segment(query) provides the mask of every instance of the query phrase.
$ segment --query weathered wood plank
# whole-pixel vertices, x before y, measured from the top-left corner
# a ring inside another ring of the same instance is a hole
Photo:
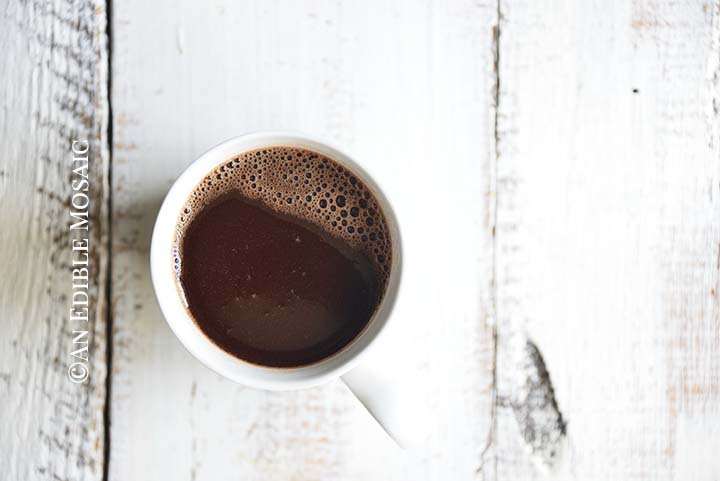
[[[104,1],[3,2],[0,12],[0,113],[0,224],[0,318],[2,322],[0,357],[0,478],[10,480],[101,480],[103,472],[105,383],[105,333],[106,217],[108,155],[107,142],[107,49]],[[89,285],[90,377],[85,384],[73,384],[68,378],[74,329],[83,330],[82,322],[69,320],[72,285],[72,256],[69,208],[71,200],[72,139],[88,140],[90,149],[90,268]]]
[[[708,454],[717,447],[717,422],[720,411],[720,264],[720,166],[718,130],[718,6],[706,3],[661,0],[625,2],[501,2],[497,247],[499,347],[498,386],[500,404],[496,434],[499,479],[530,479],[537,472],[522,449],[516,421],[510,405],[516,381],[512,376],[509,338],[528,334],[544,354],[560,408],[567,421],[569,445],[559,479],[714,479],[720,471],[718,457]]]
[[[113,106],[114,110],[113,241],[114,340],[111,479],[217,480],[222,479],[472,479],[492,475],[493,462],[480,469],[490,424],[493,341],[489,325],[492,266],[492,110],[493,94],[492,27],[496,21],[495,2],[328,2],[257,1],[213,3],[123,0],[114,4]],[[216,376],[190,357],[168,329],[154,301],[147,264],[148,246],[155,213],[171,182],[196,155],[222,140],[252,130],[286,128],[327,136],[351,151],[375,175],[396,206],[406,244],[405,290],[396,313],[406,335],[395,356],[409,380],[423,379],[439,431],[425,449],[403,453],[393,446],[339,383],[296,393],[268,393],[242,388]]]

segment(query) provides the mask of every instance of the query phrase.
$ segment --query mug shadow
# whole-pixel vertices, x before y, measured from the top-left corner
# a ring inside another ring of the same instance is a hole
[[[147,363],[156,355],[170,355],[177,360],[179,356],[188,356],[167,325],[158,305],[152,285],[149,256],[151,240],[155,219],[171,183],[157,182],[150,188],[133,190],[131,195],[123,191],[123,185],[116,185],[113,190],[114,196],[112,220],[113,224],[111,260],[112,323],[113,331],[114,364],[126,362],[146,372],[154,368],[149,365],[137,365]]]
[[[173,419],[179,422],[175,435],[188,438],[203,437],[217,451],[224,452],[226,443],[252,445],[268,463],[259,466],[277,472],[278,449],[293,456],[290,465],[300,465],[331,440],[338,462],[347,462],[366,440],[387,446],[388,452],[395,453],[392,443],[340,381],[300,391],[270,392],[247,388],[222,377],[203,365],[186,350],[165,321],[154,293],[150,269],[150,247],[153,229],[161,204],[180,171],[144,178],[136,173],[138,183],[129,192],[126,185],[115,185],[113,189],[112,291],[113,357],[113,413],[115,418],[124,420],[117,438],[121,439],[136,431],[165,429],[165,419]],[[150,446],[162,463],[173,458],[164,446]],[[213,399],[212,409],[201,401]]]

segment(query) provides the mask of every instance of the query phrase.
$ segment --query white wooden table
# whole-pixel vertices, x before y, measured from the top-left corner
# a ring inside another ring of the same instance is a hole
[[[719,480],[720,464],[720,4],[716,1],[639,0],[627,1],[277,1],[3,0],[0,6],[0,384],[0,480],[473,480]],[[154,216],[172,180],[200,153],[226,138],[258,129],[294,129],[329,138],[350,151],[377,177],[395,206],[402,225],[407,259],[403,298],[396,311],[405,342],[397,345],[397,358],[410,379],[422,382],[439,429],[423,447],[397,450],[339,382],[302,392],[268,393],[238,386],[207,370],[184,350],[160,316],[148,275],[148,246]],[[85,384],[69,383],[66,372],[72,332],[68,324],[70,141],[89,138],[91,150],[91,376]],[[566,427],[565,456],[549,471],[533,459],[517,419],[526,406],[516,364],[526,338],[542,353]]]

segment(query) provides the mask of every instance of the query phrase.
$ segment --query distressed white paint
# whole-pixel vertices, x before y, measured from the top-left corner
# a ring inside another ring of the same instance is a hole
[[[508,375],[512,340],[529,335],[543,354],[569,429],[565,463],[547,479],[717,479],[718,423],[720,419],[720,143],[720,4],[694,1],[583,2],[500,1],[498,129],[493,138],[495,2],[188,2],[114,1],[113,278],[114,348],[110,479],[474,479],[522,480],[541,476],[524,450],[509,402],[516,380]],[[405,341],[394,356],[411,369],[410,381],[424,380],[439,432],[425,448],[399,452],[339,383],[297,393],[264,393],[234,385],[209,372],[186,354],[167,328],[154,303],[147,270],[147,248],[154,213],[174,177],[202,150],[237,133],[266,128],[293,128],[329,137],[355,154],[385,187],[401,218],[407,253],[406,296],[397,311]],[[0,230],[0,316],[3,322],[0,355],[0,469],[3,479],[101,479],[103,459],[104,339],[104,248],[106,77],[104,4],[55,2],[6,2],[0,20],[0,199],[4,229]],[[73,133],[90,137],[95,153],[95,272],[94,375],[88,387],[79,389],[65,381],[67,268],[65,202],[69,193],[64,159]],[[489,326],[496,305],[498,352],[498,406],[492,411],[493,338]]]
[[[691,416],[684,414],[679,414],[676,420],[675,441],[676,447],[674,455],[674,479],[678,481],[682,480],[697,481],[716,481],[720,475],[720,458],[717,454],[720,450],[720,417],[716,414],[704,414],[697,416]]]
[[[125,0],[113,4],[114,57],[113,272],[114,340],[111,479],[219,480],[224,479],[475,479],[492,473],[493,463],[478,471],[490,427],[493,340],[490,327],[492,263],[491,211],[493,96],[492,27],[495,23],[496,5],[471,2],[265,2],[145,2]],[[208,371],[186,353],[168,329],[153,299],[147,264],[150,231],[157,208],[173,179],[202,151],[231,136],[257,129],[294,129],[328,137],[351,152],[374,175],[396,207],[405,243],[406,265],[403,290],[395,311],[401,336],[392,355],[410,382],[423,381],[438,434],[424,448],[403,452],[394,446],[340,383],[294,393],[266,393],[237,386]]]
[[[4,2],[0,9],[0,201],[0,425],[0,477],[5,480],[102,480],[104,439],[103,412],[105,397],[105,298],[106,234],[102,220],[106,214],[107,132],[107,65],[104,3],[92,1],[69,3],[61,1],[33,2]],[[72,165],[71,140],[86,139],[90,142],[91,215],[91,266],[90,293],[91,376],[87,384],[77,385],[68,381],[67,368],[71,362],[72,326],[69,322],[71,284],[68,202],[72,191],[69,181]]]
[[[627,2],[501,1],[497,243],[499,367],[498,388],[501,405],[506,401],[515,381],[508,376],[509,340],[513,334],[530,335],[542,352],[555,387],[556,398],[569,426],[566,465],[549,479],[718,479],[717,462],[698,460],[701,453],[717,457],[717,430],[702,424],[716,422],[720,411],[720,259],[720,152],[717,109],[718,45],[718,6],[707,2],[641,1]],[[512,410],[500,407],[496,431],[498,480],[535,478],[537,471],[521,448]]]

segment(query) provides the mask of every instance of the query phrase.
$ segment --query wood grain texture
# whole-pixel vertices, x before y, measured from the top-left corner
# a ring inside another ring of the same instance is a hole
[[[272,1],[216,2],[114,1],[113,139],[113,344],[110,479],[466,480],[523,480],[542,476],[523,444],[512,404],[518,381],[511,366],[527,336],[542,352],[569,435],[564,461],[546,479],[716,480],[720,469],[720,136],[720,4],[694,1],[571,2],[483,1],[313,2]],[[229,137],[257,129],[295,129],[330,138],[355,155],[387,191],[401,221],[407,261],[394,338],[379,360],[392,359],[399,383],[423,384],[434,414],[435,435],[425,448],[399,452],[339,382],[305,391],[271,394],[234,385],[207,370],[185,352],[163,321],[153,296],[147,264],[150,230],[162,198],[175,177],[203,150]],[[0,9],[0,201],[4,228],[0,231],[0,317],[3,321],[0,355],[0,478],[12,480],[98,480],[103,478],[105,375],[105,300],[108,185],[107,50],[104,1],[7,2]],[[77,387],[65,378],[71,335],[67,322],[70,260],[68,222],[70,140],[88,138],[92,157],[92,375],[89,384]]]
[[[498,303],[498,416],[495,434],[498,479],[532,479],[539,473],[522,450],[516,422],[508,403],[515,385],[508,366],[514,337],[528,335],[542,351],[553,382],[558,404],[567,421],[569,441],[566,462],[551,479],[716,479],[720,471],[717,460],[717,422],[720,409],[720,271],[720,163],[718,139],[718,5],[705,2],[644,1],[622,2],[539,2],[501,1],[497,243]]]
[[[106,214],[108,153],[106,136],[108,117],[107,88],[107,61],[104,2],[59,0],[46,2],[3,2],[0,11],[0,201],[2,207],[0,237],[0,318],[3,324],[0,345],[0,478],[8,480],[102,480],[104,440],[103,412],[105,400],[105,300],[106,232],[103,220]],[[68,320],[72,282],[69,207],[71,195],[72,139],[89,140],[91,161],[90,248],[90,378],[86,384],[73,384],[67,377],[72,341],[72,327]]]
[[[113,216],[113,296],[114,330],[110,479],[220,480],[225,479],[426,479],[459,480],[492,477],[493,462],[482,462],[491,423],[493,339],[491,326],[493,112],[494,86],[492,29],[497,13],[495,2],[332,2],[253,1],[212,3],[122,0],[114,3],[113,107],[114,111]],[[395,206],[405,241],[404,291],[396,306],[397,330],[404,333],[393,354],[399,382],[422,382],[434,410],[437,433],[426,448],[405,452],[396,449],[339,382],[303,392],[265,393],[235,385],[210,372],[187,354],[165,324],[153,296],[147,264],[151,227],[162,198],[177,175],[204,150],[232,136],[258,129],[294,129],[330,138],[355,155],[379,181]]]

